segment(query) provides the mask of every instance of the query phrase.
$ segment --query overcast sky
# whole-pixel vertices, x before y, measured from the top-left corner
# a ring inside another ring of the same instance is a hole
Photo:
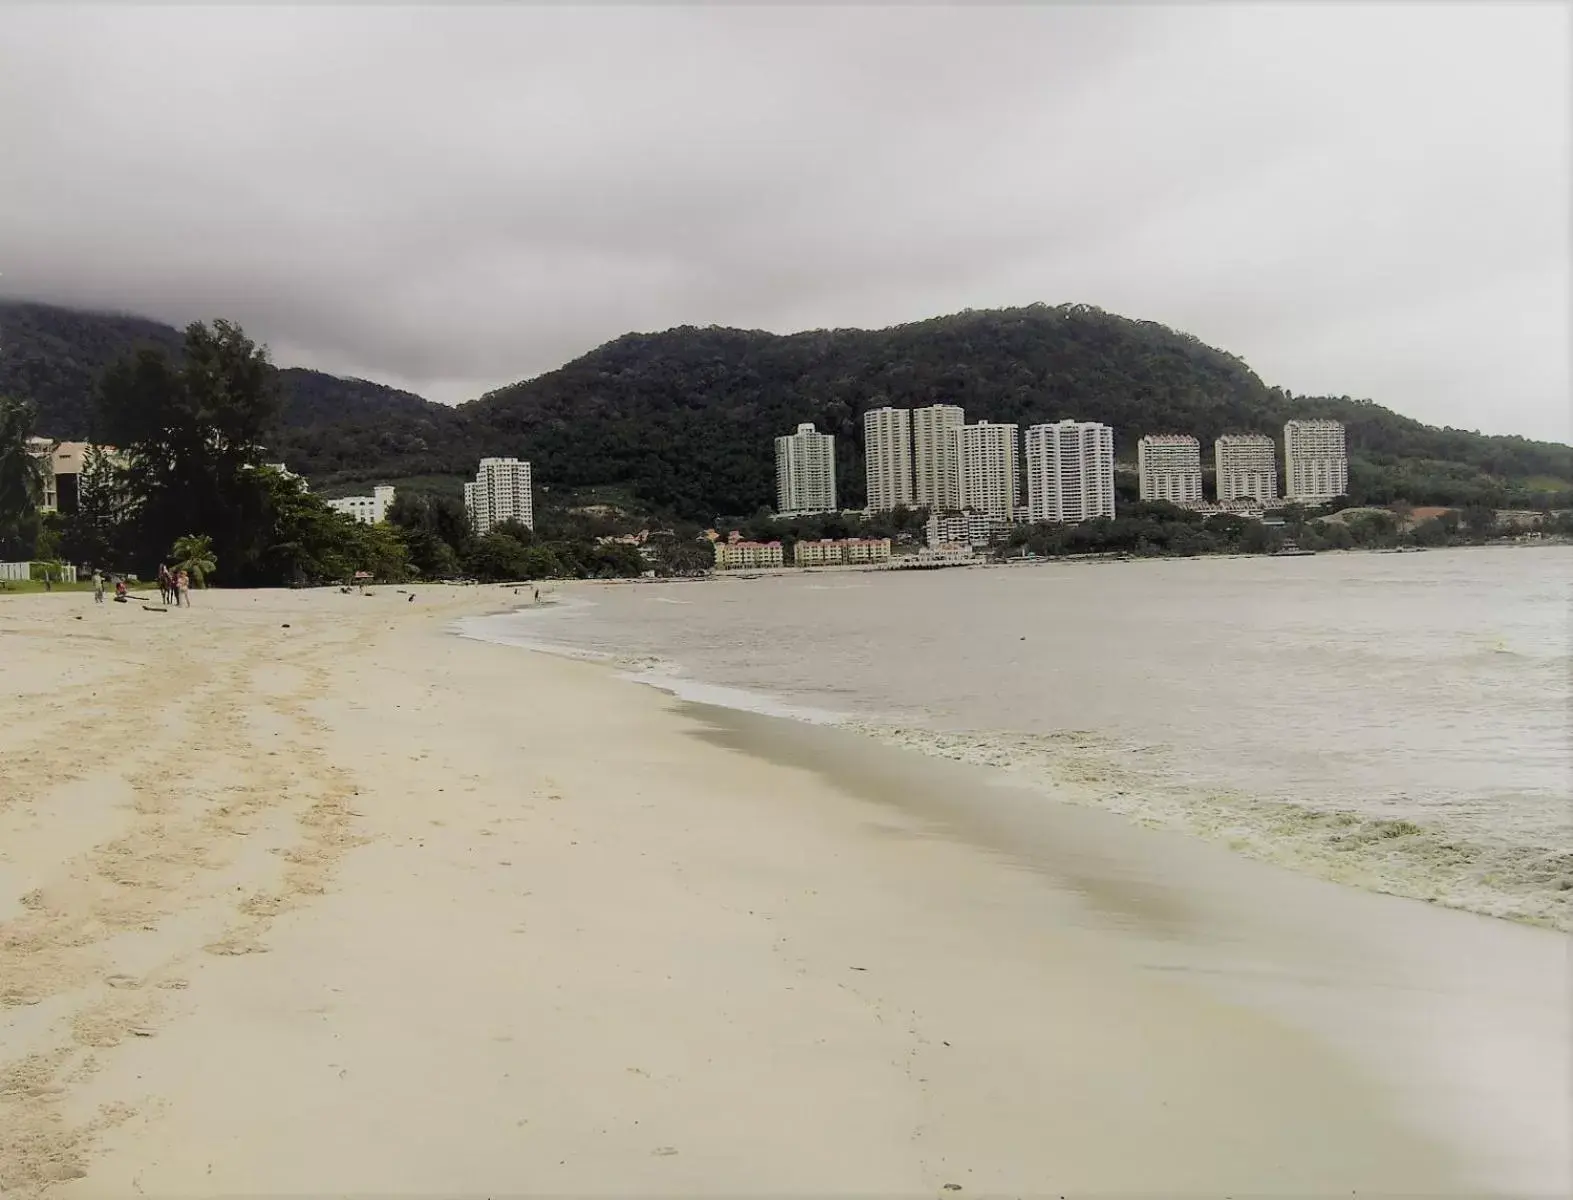
[[[1567,6],[1499,3],[1484,5],[1126,7],[601,7],[85,8],[0,5],[0,295],[132,310],[176,323],[224,314],[272,346],[276,361],[365,376],[452,402],[555,367],[621,332],[710,323],[775,330],[891,324],[969,308],[1078,301],[1181,328],[1247,359],[1267,381],[1299,392],[1361,395],[1434,423],[1573,440],[1569,406],[1569,22]]]

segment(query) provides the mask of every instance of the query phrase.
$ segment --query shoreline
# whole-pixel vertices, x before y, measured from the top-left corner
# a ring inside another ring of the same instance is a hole
[[[712,581],[724,579],[745,580],[825,573],[882,573],[891,571],[996,568],[1060,564],[1220,561],[1241,561],[1332,556],[1446,552],[1497,549],[1526,550],[1573,545],[1573,539],[1554,535],[1533,541],[1508,538],[1486,542],[1439,546],[1351,547],[1310,551],[1245,553],[1222,552],[1181,555],[1140,555],[1127,552],[1106,552],[1045,556],[996,558],[983,553],[968,561],[901,566],[902,559],[916,556],[896,556],[887,564],[839,564],[803,567],[794,566],[741,568],[714,571],[702,576],[565,581],[577,584],[590,583],[639,584]]]
[[[179,618],[56,598],[0,606],[0,640],[18,699],[0,699],[0,768],[25,785],[0,798],[0,1184],[18,1197],[370,1193],[738,1194],[1093,1192],[1448,1193],[1555,1191],[1565,1183],[1564,1109],[1547,1036],[1566,1036],[1541,996],[1549,935],[1333,888],[1246,863],[1214,871],[1213,850],[990,784],[980,772],[865,745],[855,734],[692,706],[585,663],[452,637],[448,625],[486,611],[501,589],[428,590],[411,606],[398,594],[208,593]],[[147,702],[149,673],[181,684]],[[1487,1064],[1457,1057],[1485,1045]]]
[[[614,675],[684,701],[845,729],[874,743],[925,756],[930,761],[964,763],[987,768],[1054,801],[1117,815],[1133,825],[1159,827],[1223,847],[1242,857],[1347,887],[1541,929],[1573,933],[1573,910],[1566,893],[1535,885],[1533,871],[1554,871],[1557,850],[1468,838],[1418,817],[1398,818],[1276,797],[1263,797],[1223,786],[1209,787],[1205,805],[1141,789],[1137,784],[1101,790],[1067,777],[1066,751],[1054,734],[907,724],[890,716],[872,719],[822,703],[693,675],[686,664],[658,655],[589,649],[565,642],[470,626],[463,635],[538,653],[591,662],[609,668]],[[527,606],[505,615],[527,619],[537,610]],[[862,573],[867,567],[826,568]],[[1106,774],[1112,764],[1102,763],[1097,772]],[[796,575],[791,568],[771,577]]]

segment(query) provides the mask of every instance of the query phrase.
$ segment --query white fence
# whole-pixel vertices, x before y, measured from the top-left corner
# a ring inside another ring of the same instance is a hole
[[[30,580],[32,564],[28,562],[0,562],[0,581],[11,582],[18,582]],[[56,581],[76,582],[78,578],[77,567],[65,563],[51,566],[51,574]]]

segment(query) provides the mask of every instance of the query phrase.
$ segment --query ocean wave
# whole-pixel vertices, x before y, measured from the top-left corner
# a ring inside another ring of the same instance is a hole
[[[1143,769],[1162,748],[1125,746],[1095,733],[1075,731],[1044,735],[941,732],[856,722],[846,726],[884,743],[941,758],[1001,769],[1059,799],[1112,811],[1144,825],[1179,831],[1220,844],[1246,856],[1361,888],[1566,931],[1573,930],[1573,844],[1545,845],[1490,838],[1475,830],[1467,836],[1432,821],[1367,813],[1164,781],[1156,769]]]

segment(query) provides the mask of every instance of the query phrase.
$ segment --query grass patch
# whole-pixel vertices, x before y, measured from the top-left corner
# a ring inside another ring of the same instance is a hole
[[[40,580],[18,581],[0,580],[0,596],[43,593],[47,590],[44,582]],[[91,592],[93,587],[91,578],[73,583],[68,583],[57,581],[52,584],[52,592]]]

